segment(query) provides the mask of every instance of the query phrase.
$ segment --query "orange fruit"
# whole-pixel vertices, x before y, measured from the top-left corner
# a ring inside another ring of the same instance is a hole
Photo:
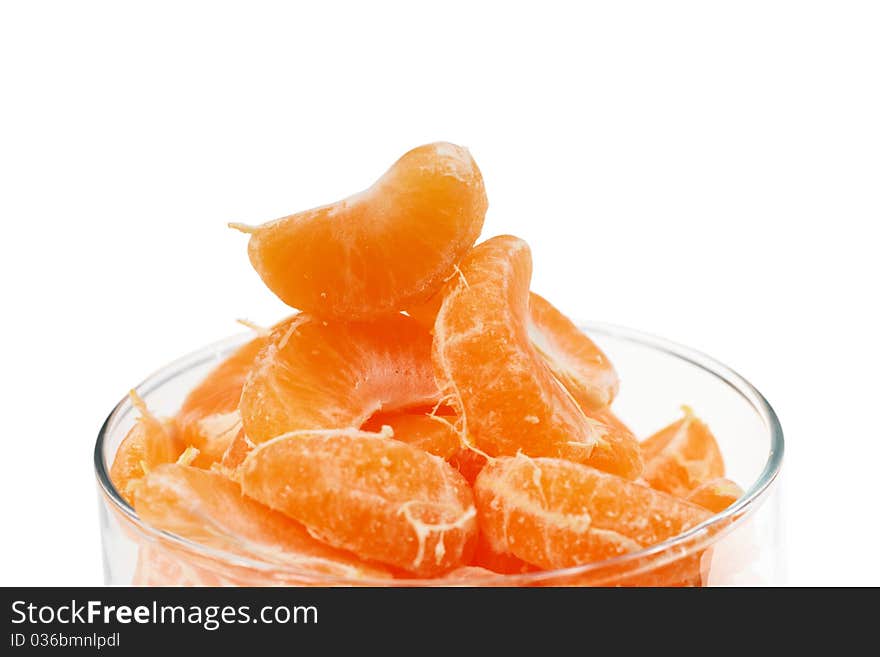
[[[570,320],[545,299],[536,293],[531,293],[529,298],[528,331],[532,342],[547,362],[553,373],[584,409],[601,408],[611,405],[619,386],[619,380],[616,371],[606,356],[591,339]]]
[[[706,424],[696,417],[690,407],[683,407],[684,417],[659,431],[641,443],[643,457],[645,464],[643,477],[651,487],[681,497],[686,497],[689,492],[701,484],[724,475],[724,464],[721,452],[713,435]]]
[[[383,427],[390,427],[393,433],[393,438],[409,444],[424,451],[448,460],[462,449],[461,440],[453,425],[455,418],[450,419],[441,415],[435,415],[427,413],[380,413],[373,416],[363,425],[362,430],[372,432],[381,432]]]
[[[363,425],[362,430],[378,432],[384,424],[390,426],[394,434],[393,438],[409,443],[446,460],[472,485],[477,475],[486,462],[485,456],[476,451],[463,440],[459,432],[459,418],[447,407],[441,406],[438,410],[430,409],[417,414],[410,412],[385,414],[381,413],[374,415]]]
[[[381,435],[350,429],[320,431],[301,431],[281,436],[257,446],[246,458],[239,471],[243,489],[246,494],[304,524],[313,535],[336,547],[348,550],[368,560],[389,564],[420,576],[435,576],[464,564],[470,555],[477,534],[476,514],[470,489],[466,481],[444,460],[403,442]]]
[[[514,455],[520,452],[533,456],[552,456],[588,463],[601,437],[598,430],[555,376],[528,336],[529,289],[531,258],[527,244],[514,236],[501,236],[487,240],[470,251],[459,265],[459,275],[450,280],[434,328],[433,357],[436,377],[441,388],[463,420],[464,431],[479,449],[491,456]],[[608,458],[600,460],[607,467]]]
[[[617,373],[607,357],[590,338],[569,319],[545,299],[532,291],[529,295],[529,309],[527,326],[530,339],[553,373],[584,409],[601,408],[610,405],[616,395],[619,385]],[[407,309],[407,313],[432,331],[443,300],[443,289],[424,303]]]
[[[364,563],[351,554],[330,547],[311,537],[304,527],[282,514],[272,510],[243,495],[239,485],[219,473],[179,464],[165,464],[154,469],[139,483],[135,508],[140,518],[155,527],[210,547],[311,572],[347,578],[390,577],[385,569]]]
[[[149,411],[141,398],[132,389],[130,396],[133,405],[139,411],[140,416],[117,450],[110,471],[110,479],[116,489],[129,504],[134,504],[136,483],[152,469],[162,464],[175,462],[183,448],[175,433],[173,425],[169,422],[158,419]]]
[[[522,560],[512,554],[495,551],[481,530],[470,565],[488,570],[496,573],[507,574],[521,574],[539,571],[537,567]]]
[[[218,470],[228,476],[232,477],[237,469],[254,446],[254,444],[245,434],[243,427],[240,427],[232,441],[224,452],[218,464]]]
[[[711,515],[706,510],[677,498],[578,463],[554,458],[531,458],[521,455],[517,457],[502,457],[487,465],[478,476],[474,490],[481,528],[494,551],[511,554],[527,562],[546,569],[563,568],[587,563],[631,552],[666,540],[701,523]]]
[[[607,425],[615,431],[635,436],[627,424],[622,421],[609,407],[590,409],[587,413],[590,418]],[[637,442],[640,453],[641,451],[641,445]]]
[[[465,445],[448,459],[451,465],[472,485],[480,471],[485,465],[487,461],[486,457],[482,454]]]
[[[592,425],[597,439],[589,460],[589,464],[599,469],[634,481],[642,474],[644,466],[639,441],[628,427],[608,408],[599,408],[584,411]]]
[[[479,237],[488,203],[480,170],[466,149],[449,143],[433,143],[406,152],[372,187],[338,202],[284,217],[255,228],[232,225],[251,234],[248,250],[251,262],[268,287],[287,305],[324,317],[363,319],[396,312],[427,299],[452,271],[455,264]]]
[[[434,324],[442,303],[444,295],[444,289],[443,286],[426,300],[418,304],[406,307],[406,313],[428,329],[433,332]]]
[[[731,480],[724,478],[717,478],[708,481],[693,489],[685,498],[690,502],[706,508],[715,513],[720,513],[733,504],[744,494],[743,489]]]
[[[239,405],[246,437],[257,444],[288,432],[307,429],[358,428],[377,411],[386,412],[434,404],[440,397],[433,377],[430,336],[417,322],[403,315],[393,315],[370,322],[351,322],[321,320],[306,314],[301,314],[273,330],[269,345],[261,352],[243,389]]]
[[[198,385],[187,395],[176,418],[181,437],[184,443],[195,447],[201,452],[193,463],[200,467],[208,467],[213,463],[222,459],[224,453],[229,447],[241,427],[241,419],[238,408],[242,387],[259,353],[268,343],[268,336],[258,336],[241,347],[221,363]]]

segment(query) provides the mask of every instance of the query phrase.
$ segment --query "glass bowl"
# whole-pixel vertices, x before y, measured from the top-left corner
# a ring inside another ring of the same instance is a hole
[[[775,413],[761,394],[742,377],[706,355],[668,341],[625,328],[591,323],[582,326],[613,361],[622,381],[613,409],[642,438],[678,418],[680,405],[687,404],[712,428],[724,455],[728,477],[740,484],[746,492],[734,505],[684,534],[637,552],[568,569],[513,575],[495,575],[466,581],[467,586],[670,586],[777,585],[784,582],[780,550],[778,497],[775,484],[783,456],[783,434]],[[108,474],[115,452],[138,416],[127,396],[113,409],[99,433],[93,456],[98,485],[105,583],[119,585],[298,585],[461,586],[462,580],[346,580],[263,562],[206,547],[145,524],[111,484]],[[217,363],[253,336],[241,335],[216,343],[175,361],[146,379],[136,389],[151,410],[161,416],[173,416],[188,391],[210,372]]]

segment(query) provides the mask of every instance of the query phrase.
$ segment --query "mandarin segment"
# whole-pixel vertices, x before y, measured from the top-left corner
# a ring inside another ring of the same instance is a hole
[[[257,446],[246,458],[239,471],[243,489],[246,494],[304,524],[312,534],[337,547],[351,551],[365,559],[381,562],[421,576],[435,576],[465,563],[472,551],[477,532],[476,515],[471,491],[465,480],[445,461],[408,444],[380,435],[350,430],[302,431],[281,436]]]
[[[445,459],[472,485],[480,471],[487,461],[485,456],[468,444],[459,433],[459,418],[447,407],[442,407],[436,410],[431,410],[420,413],[379,413],[370,418],[363,426],[362,431],[380,432],[383,426],[391,427],[393,438],[413,445],[427,452]]]
[[[201,452],[195,464],[201,467],[209,467],[212,463],[220,461],[242,426],[238,406],[243,385],[259,353],[268,343],[268,336],[258,336],[241,347],[221,363],[198,385],[187,395],[176,418],[181,437],[185,444],[194,446]]]
[[[531,292],[529,296],[529,310],[527,324],[529,339],[557,379],[576,400],[587,417],[596,441],[588,462],[595,467],[631,479],[638,478],[644,469],[637,437],[607,408],[615,396],[619,385],[617,374],[607,357],[582,331],[543,297]],[[443,300],[443,293],[438,293],[426,303],[409,310],[409,314],[423,325],[433,327]],[[468,455],[462,455],[462,461],[474,461]],[[583,461],[583,454],[573,459]]]
[[[481,531],[470,565],[502,574],[523,574],[533,572],[537,572],[539,568],[520,559],[512,554],[496,551],[489,542],[485,534]]]
[[[242,426],[239,430],[234,438],[223,454],[219,462],[214,465],[217,470],[233,478],[237,469],[250,451],[255,445],[246,435]]]
[[[398,314],[368,322],[348,322],[322,320],[302,313],[274,330],[269,345],[261,352],[243,389],[239,405],[246,437],[257,444],[288,432],[309,429],[358,428],[377,411],[389,411],[435,404],[439,399],[439,392],[433,376],[431,361],[431,336],[411,318]]]
[[[123,498],[130,504],[134,505],[136,483],[152,469],[162,464],[174,462],[179,456],[183,448],[175,433],[172,423],[161,420],[150,412],[141,398],[132,389],[130,396],[133,405],[140,414],[134,425],[123,440],[116,452],[110,471],[111,482]]]
[[[451,465],[472,485],[480,472],[487,462],[486,456],[467,445],[466,444],[448,459]]]
[[[287,517],[242,495],[240,486],[221,474],[185,465],[167,464],[152,470],[139,485],[135,508],[141,518],[158,528],[211,547],[313,573],[347,578],[390,577],[389,573],[380,567],[363,563],[352,554],[327,546],[310,536],[304,527]]]
[[[448,460],[459,452],[462,448],[461,439],[456,431],[453,423],[455,419],[429,413],[395,413],[391,414],[379,413],[370,418],[362,427],[363,431],[374,432],[381,432],[383,427],[391,427],[394,439],[407,443],[424,451]]]
[[[548,569],[570,567],[620,555],[666,540],[703,522],[711,515],[700,507],[596,469],[566,460],[549,458],[532,458],[521,456],[500,458],[487,465],[478,476],[474,490],[481,528],[494,551],[511,554],[529,563]]]
[[[532,344],[542,356],[552,372],[584,409],[600,409],[611,404],[619,387],[619,378],[611,362],[598,346],[569,319],[545,299],[534,292],[530,292],[527,331]],[[444,297],[442,289],[427,301],[419,305],[408,308],[407,313],[432,331]]]
[[[662,429],[641,443],[642,455],[645,462],[643,477],[653,488],[684,498],[692,490],[706,481],[724,476],[724,462],[720,449],[714,436],[707,425],[698,418],[690,408],[685,406],[682,418]]]
[[[640,445],[638,440],[629,428],[608,408],[601,408],[584,411],[592,425],[598,440],[589,459],[589,464],[601,470],[632,480],[639,478],[643,472],[644,466]]]
[[[593,427],[575,401],[557,380],[529,339],[527,328],[531,255],[525,241],[509,236],[491,238],[476,247],[461,261],[459,275],[450,281],[435,323],[433,353],[436,376],[443,391],[463,418],[464,430],[477,447],[491,456],[512,455],[521,452],[535,456],[558,456],[587,463],[598,439]]]
[[[619,387],[618,375],[607,357],[589,337],[548,301],[536,293],[531,293],[529,303],[528,332],[532,342],[545,359],[553,373],[584,409],[603,408],[611,404]]]
[[[294,214],[254,228],[235,226],[251,233],[248,251],[252,264],[267,286],[286,304],[324,317],[366,319],[399,311],[428,299],[441,285],[463,254],[470,248],[479,236],[488,204],[481,173],[466,148],[447,143],[433,143],[406,152],[371,188],[333,204]]]
[[[425,301],[419,304],[407,307],[406,313],[428,329],[433,332],[434,324],[438,313],[442,305],[444,288],[442,287]]]
[[[718,478],[706,482],[692,490],[685,499],[692,503],[703,507],[715,513],[720,513],[736,502],[744,493],[743,489],[730,479]]]

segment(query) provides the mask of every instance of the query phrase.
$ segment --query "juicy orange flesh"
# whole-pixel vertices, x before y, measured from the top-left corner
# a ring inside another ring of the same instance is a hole
[[[365,564],[352,555],[329,547],[311,537],[303,527],[289,518],[242,495],[240,486],[221,474],[184,465],[168,464],[151,471],[139,485],[135,508],[141,518],[155,526],[206,545],[252,557],[314,572],[343,577],[388,576],[383,569]]]
[[[471,566],[501,574],[522,574],[539,571],[537,567],[522,560],[512,554],[496,551],[481,531],[474,554],[471,560]]]
[[[486,466],[478,477],[474,489],[481,529],[495,552],[508,553],[536,566],[549,569],[574,566],[635,551],[670,538],[706,520],[711,514],[702,508],[671,496],[574,462],[559,459],[519,457],[500,458]]]
[[[433,332],[434,325],[438,313],[442,305],[443,297],[443,289],[442,287],[426,300],[418,304],[408,306],[406,310],[407,314]],[[457,274],[453,273],[453,276]]]
[[[632,432],[608,407],[584,411],[591,422],[598,439],[587,463],[598,469],[632,480],[639,478],[643,472],[644,465],[638,440]]]
[[[118,448],[110,469],[110,479],[116,489],[129,504],[133,504],[136,494],[136,484],[152,469],[160,465],[174,462],[179,456],[183,448],[172,423],[155,417],[146,407],[143,401],[132,391],[131,395],[134,405],[141,414]]]
[[[555,375],[583,408],[604,408],[611,404],[618,390],[619,382],[617,374],[607,357],[590,338],[571,321],[544,298],[533,292],[530,296],[530,308],[528,324],[530,338]]]
[[[321,320],[310,315],[302,314],[273,331],[269,346],[261,352],[243,389],[240,404],[243,427],[248,438],[257,444],[291,431],[328,428],[359,428],[374,412],[435,403],[440,399],[431,364],[431,337],[415,320],[398,314],[367,323]]]
[[[530,251],[525,242],[515,237],[503,236],[490,239],[474,248],[459,264],[459,275],[449,282],[434,327],[433,353],[436,379],[463,419],[463,426],[478,448],[491,456],[511,456],[521,452],[527,455],[557,457],[594,465],[634,478],[640,474],[641,466],[635,440],[588,417],[575,399],[556,377],[532,342],[528,332],[531,266]]]
[[[459,450],[448,459],[450,463],[466,480],[472,486],[479,473],[486,464],[487,460],[486,456],[482,453],[477,451],[468,444],[462,446]]]
[[[201,467],[208,467],[213,463],[219,461],[234,439],[241,425],[241,419],[238,409],[243,385],[250,372],[259,353],[267,345],[268,339],[260,336],[251,340],[218,365],[201,383],[188,394],[176,418],[182,441],[197,448],[200,453],[195,463]]]
[[[706,481],[724,476],[725,472],[723,457],[714,436],[707,425],[698,418],[689,407],[684,407],[684,417],[655,433],[641,444],[642,454],[645,464],[643,478],[654,488],[683,498],[692,490]]]
[[[451,280],[435,323],[433,348],[436,378],[463,419],[467,433],[479,448],[492,456],[515,454],[520,451],[532,455],[565,456],[587,460],[596,442],[596,438],[582,411],[555,378],[531,343],[527,335],[528,287],[531,276],[531,258],[528,246],[519,238],[504,236],[491,239],[474,248],[460,263],[460,275]]]
[[[110,472],[113,482],[146,522],[199,543],[277,566],[256,571],[227,567],[172,542],[142,546],[135,579],[143,584],[254,585],[394,577],[449,578],[454,584],[584,564],[639,550],[684,532],[731,505],[743,491],[726,478],[720,450],[708,426],[686,408],[684,417],[641,442],[611,408],[621,382],[608,356],[553,304],[530,290],[532,263],[528,244],[513,236],[494,237],[475,247],[487,206],[482,176],[466,149],[438,142],[409,151],[369,189],[341,201],[252,228],[248,252],[254,268],[277,296],[301,312],[262,332],[223,362],[189,393],[173,423],[158,419],[136,398],[141,417],[120,446]],[[655,564],[650,556],[636,558],[637,570],[613,564],[558,583],[670,586],[702,584],[700,551]]]
[[[413,445],[429,453],[445,459],[460,473],[471,486],[487,460],[485,456],[471,446],[467,438],[462,436],[460,420],[449,407],[443,406],[429,409],[408,409],[402,412],[386,413],[377,413],[363,425],[362,430],[377,432],[381,431],[383,426],[387,426],[393,431],[393,438]]]
[[[371,318],[399,311],[431,297],[479,235],[488,204],[480,171],[466,149],[445,142],[422,146],[405,154],[370,188],[341,201],[279,219],[256,228],[250,238],[249,253],[252,264],[269,288],[290,306],[325,317],[350,319]]]
[[[219,462],[216,467],[218,471],[221,471],[234,478],[235,473],[248,454],[255,445],[247,436],[242,426],[224,452]]]
[[[438,575],[466,563],[476,537],[476,513],[470,488],[465,480],[445,461],[408,444],[371,433],[354,430],[296,431],[258,446],[248,456],[239,470],[244,493],[302,522],[313,535],[336,547],[346,549],[364,558],[388,564],[418,575]]]
[[[383,427],[390,427],[393,433],[393,438],[414,446],[426,452],[448,460],[462,450],[462,442],[454,426],[455,418],[431,413],[379,413],[370,418],[362,427],[363,431],[381,432]]]
[[[567,317],[540,295],[530,291],[527,328],[532,344],[542,356],[556,377],[584,409],[603,409],[611,404],[619,387],[619,381],[616,371],[608,358],[594,342]],[[407,313],[432,332],[444,298],[443,289],[425,302],[407,309]]]
[[[744,493],[743,489],[733,481],[725,478],[718,478],[707,481],[691,491],[685,499],[692,503],[703,507],[715,513],[720,513],[736,502]]]

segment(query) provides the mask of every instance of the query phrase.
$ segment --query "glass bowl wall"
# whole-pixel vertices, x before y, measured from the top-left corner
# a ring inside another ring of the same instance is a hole
[[[468,584],[528,586],[533,585],[772,585],[782,583],[778,501],[774,483],[783,455],[783,436],[777,418],[766,400],[744,379],[713,359],[684,347],[628,329],[598,324],[584,324],[584,330],[603,348],[621,375],[621,390],[612,408],[641,439],[680,416],[680,405],[688,405],[712,427],[726,461],[727,475],[747,491],[735,505],[688,533],[639,552],[566,570],[469,580]],[[138,415],[127,397],[114,408],[99,434],[95,450],[95,467],[98,483],[105,579],[106,584],[187,585],[364,585],[461,585],[460,581],[431,580],[347,581],[280,567],[207,548],[145,525],[116,491],[107,475],[117,448]],[[173,416],[185,396],[217,363],[251,336],[241,335],[214,344],[178,360],[150,376],[136,390],[155,414]]]

